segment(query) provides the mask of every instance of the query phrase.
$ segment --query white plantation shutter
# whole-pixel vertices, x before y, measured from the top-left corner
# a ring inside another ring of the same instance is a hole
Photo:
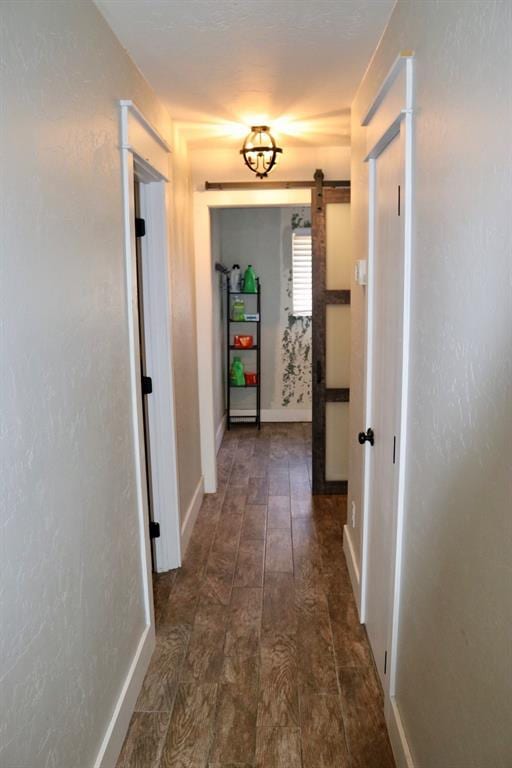
[[[312,251],[311,228],[301,228],[293,230],[292,235],[292,312],[294,316],[312,316]]]

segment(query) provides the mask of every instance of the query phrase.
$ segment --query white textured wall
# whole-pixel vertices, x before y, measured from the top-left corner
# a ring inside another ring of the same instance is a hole
[[[383,39],[353,105],[352,207],[354,227],[354,258],[365,258],[367,250],[367,183],[361,115],[399,50],[415,49],[417,81],[415,227],[412,286],[410,421],[397,700],[417,768],[508,768],[512,763],[512,646],[509,635],[512,624],[512,359],[511,355],[512,301],[512,192],[510,127],[512,123],[512,5],[508,2],[418,2],[399,0]],[[351,387],[352,437],[364,426],[361,398],[363,371],[364,296],[361,288],[353,286],[353,333]],[[354,439],[351,458],[350,492],[361,509],[361,451]]]
[[[1,281],[2,333],[1,398],[2,480],[0,582],[0,765],[4,768],[89,768],[93,763],[144,625],[130,408],[127,310],[125,297],[117,98],[133,98],[161,131],[170,137],[170,121],[91,2],[2,2],[0,9],[1,94],[4,109],[1,116]],[[186,210],[188,191],[181,152],[175,157],[173,276],[185,275],[190,245],[180,207]],[[194,410],[195,354],[176,344],[175,353],[190,377],[185,402],[177,379],[178,415]],[[187,455],[197,425],[191,420],[185,439],[179,439],[180,467],[199,468],[199,448]],[[192,288],[186,283],[180,286],[183,307],[176,323],[188,329],[183,345],[194,339],[189,296]]]
[[[170,240],[171,246],[170,260],[173,338],[174,377],[176,413],[180,510],[182,522],[186,515],[202,475],[200,447],[196,336],[195,281],[195,268],[192,225],[192,192],[186,146],[175,127],[172,132],[172,154],[171,205],[172,211]]]

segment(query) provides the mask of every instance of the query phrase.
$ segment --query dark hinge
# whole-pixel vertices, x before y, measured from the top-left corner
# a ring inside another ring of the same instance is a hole
[[[137,238],[139,238],[144,237],[146,233],[145,220],[142,218],[135,217],[135,233]]]
[[[401,187],[402,186],[398,185],[398,216],[402,215],[401,214]]]
[[[397,463],[396,462],[396,436],[394,436],[393,441],[393,464]]]
[[[321,360],[317,360],[316,367],[316,376],[317,384],[321,384],[322,380],[322,365]]]
[[[159,523],[154,521],[150,521],[149,528],[150,534],[150,538],[154,539],[155,538],[159,538],[160,536],[160,527]]]
[[[142,394],[145,395],[151,394],[153,390],[152,389],[152,381],[151,377],[147,376],[142,376],[142,385],[141,383],[142,389]]]
[[[388,655],[387,651],[385,651],[384,668],[384,674],[386,674],[387,668],[387,655]]]

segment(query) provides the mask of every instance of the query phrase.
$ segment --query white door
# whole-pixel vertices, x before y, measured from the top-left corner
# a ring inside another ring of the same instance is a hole
[[[373,428],[374,444],[366,443],[367,458],[369,462],[369,484],[366,623],[369,638],[383,687],[387,689],[386,680],[390,658],[390,647],[393,585],[396,533],[396,496],[398,475],[402,362],[403,304],[404,219],[400,210],[404,187],[402,179],[403,169],[403,143],[399,133],[375,160],[375,240],[373,274],[373,333],[371,379],[371,422],[365,426]]]

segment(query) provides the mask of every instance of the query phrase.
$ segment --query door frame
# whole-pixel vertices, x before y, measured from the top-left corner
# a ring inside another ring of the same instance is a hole
[[[371,427],[373,352],[374,348],[373,321],[375,290],[372,277],[375,259],[376,179],[376,163],[379,156],[402,128],[404,135],[404,191],[401,202],[404,220],[403,283],[403,335],[400,353],[402,366],[400,407],[400,425],[397,494],[395,514],[396,521],[392,592],[390,610],[390,633],[389,642],[390,656],[388,688],[385,692],[385,706],[392,742],[396,736],[402,752],[406,744],[395,699],[400,595],[406,466],[407,462],[407,435],[410,323],[411,269],[413,241],[413,186],[414,182],[413,147],[414,112],[413,107],[414,85],[414,53],[406,50],[398,56],[377,92],[362,121],[362,125],[367,127],[367,146],[369,150],[365,160],[369,164],[368,275],[366,346],[365,428]],[[371,451],[366,444],[363,462],[363,513],[361,591],[361,621],[365,622],[367,607],[369,529],[370,521],[370,493]]]
[[[150,447],[152,466],[151,477],[154,519],[160,523],[160,537],[155,540],[155,566],[157,571],[164,571],[181,566],[181,542],[173,369],[172,312],[169,260],[169,205],[168,192],[170,147],[131,100],[120,100],[124,241],[129,339],[132,414],[141,554],[147,624],[154,624],[152,590],[151,551],[147,494],[140,366],[134,213],[134,177],[140,181],[140,213],[146,220],[146,235],[141,241],[142,248],[146,354],[148,371],[153,381],[153,391],[148,400]]]
[[[304,189],[248,190],[216,190],[212,191],[200,190],[194,193],[194,241],[195,259],[197,356],[199,376],[199,396],[201,459],[205,493],[213,493],[217,492],[217,446],[222,438],[217,432],[215,421],[213,384],[214,380],[214,343],[213,304],[214,271],[212,264],[211,221],[210,210],[219,208],[311,206],[311,188]]]

